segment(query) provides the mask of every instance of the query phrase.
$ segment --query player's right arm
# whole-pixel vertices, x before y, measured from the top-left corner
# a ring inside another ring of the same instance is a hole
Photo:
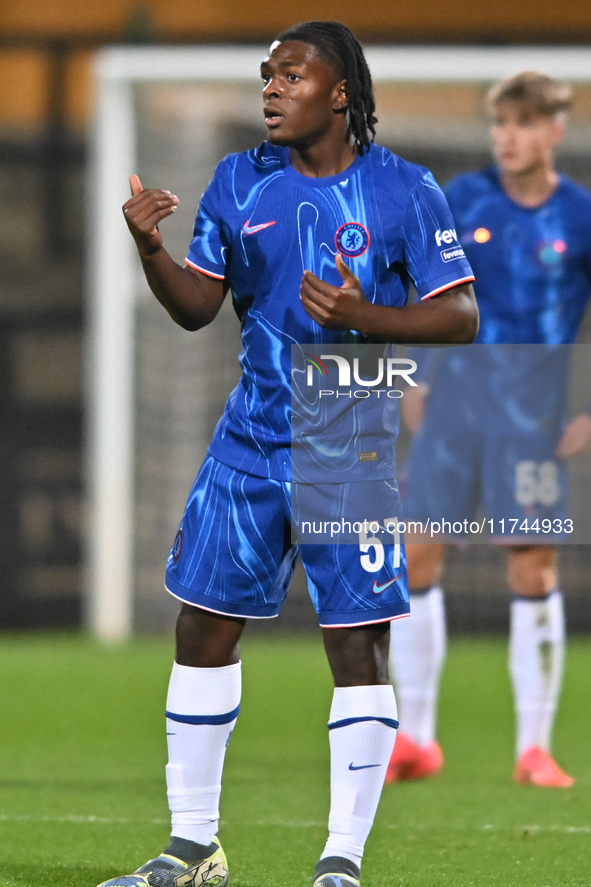
[[[210,323],[219,311],[227,288],[225,281],[207,275],[190,267],[182,267],[175,262],[164,248],[162,235],[158,229],[159,222],[174,213],[179,203],[178,198],[170,192],[156,189],[143,189],[138,175],[131,175],[130,182],[132,197],[123,205],[123,212],[129,229],[135,241],[147,281],[151,290],[176,323],[188,330],[196,330]]]

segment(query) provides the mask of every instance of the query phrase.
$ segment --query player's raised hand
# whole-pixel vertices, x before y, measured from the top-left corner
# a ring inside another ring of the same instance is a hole
[[[591,448],[591,416],[585,413],[583,413],[572,419],[567,425],[557,446],[557,455],[563,458],[568,458],[587,451]]]
[[[308,315],[323,327],[336,330],[361,330],[370,304],[365,297],[359,280],[348,267],[339,252],[337,253],[336,267],[343,281],[341,288],[322,281],[310,271],[304,271],[300,294],[303,305]]]
[[[132,196],[123,206],[123,212],[129,229],[136,243],[141,254],[148,255],[158,251],[162,246],[163,240],[157,226],[160,221],[175,212],[179,204],[179,199],[168,191],[156,189],[143,189],[140,179],[137,175],[132,175],[129,179]]]

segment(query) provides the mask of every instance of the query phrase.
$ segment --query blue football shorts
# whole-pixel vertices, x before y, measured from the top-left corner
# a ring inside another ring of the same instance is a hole
[[[345,484],[294,484],[250,475],[228,466],[207,455],[189,495],[184,514],[167,563],[166,589],[181,601],[217,613],[239,617],[266,618],[277,616],[285,600],[298,554],[305,569],[309,592],[322,627],[344,627],[388,621],[409,614],[405,551],[396,527],[400,506],[396,482],[380,480]]]
[[[401,476],[401,489],[406,525],[413,521],[443,527],[443,521],[456,525],[445,541],[461,536],[476,542],[486,534],[507,543],[526,544],[552,543],[569,535],[563,530],[568,524],[568,484],[565,463],[555,455],[559,437],[557,430],[537,430],[526,433],[505,423],[495,431],[483,420],[482,424],[436,423],[429,421],[428,408],[425,422],[411,443]],[[466,521],[479,523],[483,531],[465,533]],[[443,541],[441,534],[430,535],[431,542]],[[455,531],[461,523],[465,532]]]

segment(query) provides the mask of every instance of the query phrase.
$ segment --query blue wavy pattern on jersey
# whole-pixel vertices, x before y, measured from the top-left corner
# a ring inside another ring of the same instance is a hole
[[[315,369],[310,380],[305,356],[299,348],[292,349],[292,480],[306,483],[312,478],[321,478],[326,482],[338,483],[344,477],[356,477],[360,463],[359,452],[372,453],[372,477],[395,477],[396,459],[395,443],[399,429],[398,399],[390,397],[392,386],[379,388],[370,383],[385,380],[384,364],[388,357],[395,357],[394,346],[364,345],[330,346],[319,351],[329,375],[321,375]],[[339,387],[339,373],[333,356],[345,357],[353,371],[352,385]],[[361,382],[355,381],[355,367]],[[334,353],[331,359],[325,351]]]
[[[308,269],[327,282],[339,286],[343,283],[335,266],[337,230],[352,221],[369,231],[369,247],[363,254],[345,259],[360,280],[367,299],[379,305],[404,306],[411,278],[422,297],[472,275],[465,259],[445,260],[435,232],[454,228],[445,198],[427,170],[404,161],[375,144],[340,175],[315,180],[301,175],[290,166],[289,151],[264,143],[259,148],[223,159],[201,201],[187,260],[213,274],[224,275],[230,280],[235,310],[242,323],[241,380],[229,399],[210,446],[210,453],[227,464],[259,476],[290,479],[290,382],[292,345],[327,345],[361,341],[356,331],[337,332],[321,328],[304,312],[299,295],[303,270]],[[377,477],[374,466],[356,463],[355,478]],[[381,465],[382,477],[392,476],[395,464]],[[388,427],[395,428],[398,424],[388,417]]]

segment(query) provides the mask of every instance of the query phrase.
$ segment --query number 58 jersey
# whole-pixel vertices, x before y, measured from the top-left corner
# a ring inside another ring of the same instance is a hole
[[[458,240],[446,199],[428,170],[405,161],[374,143],[340,174],[324,178],[304,177],[291,166],[289,149],[263,143],[259,148],[222,159],[201,201],[186,263],[207,275],[229,281],[235,310],[242,323],[241,380],[230,396],[210,444],[209,453],[227,465],[258,476],[290,481],[291,407],[291,345],[318,346],[364,341],[358,332],[323,329],[306,314],[299,296],[304,269],[335,286],[343,285],[334,260],[339,252],[361,283],[366,299],[378,305],[404,307],[411,280],[423,300],[474,277]],[[367,423],[381,422],[387,430],[388,450],[376,465],[357,464],[349,480],[394,477],[394,442],[398,423],[396,401],[390,400],[385,411],[375,411],[361,423],[352,414],[364,408],[351,402],[351,425],[369,431]]]

